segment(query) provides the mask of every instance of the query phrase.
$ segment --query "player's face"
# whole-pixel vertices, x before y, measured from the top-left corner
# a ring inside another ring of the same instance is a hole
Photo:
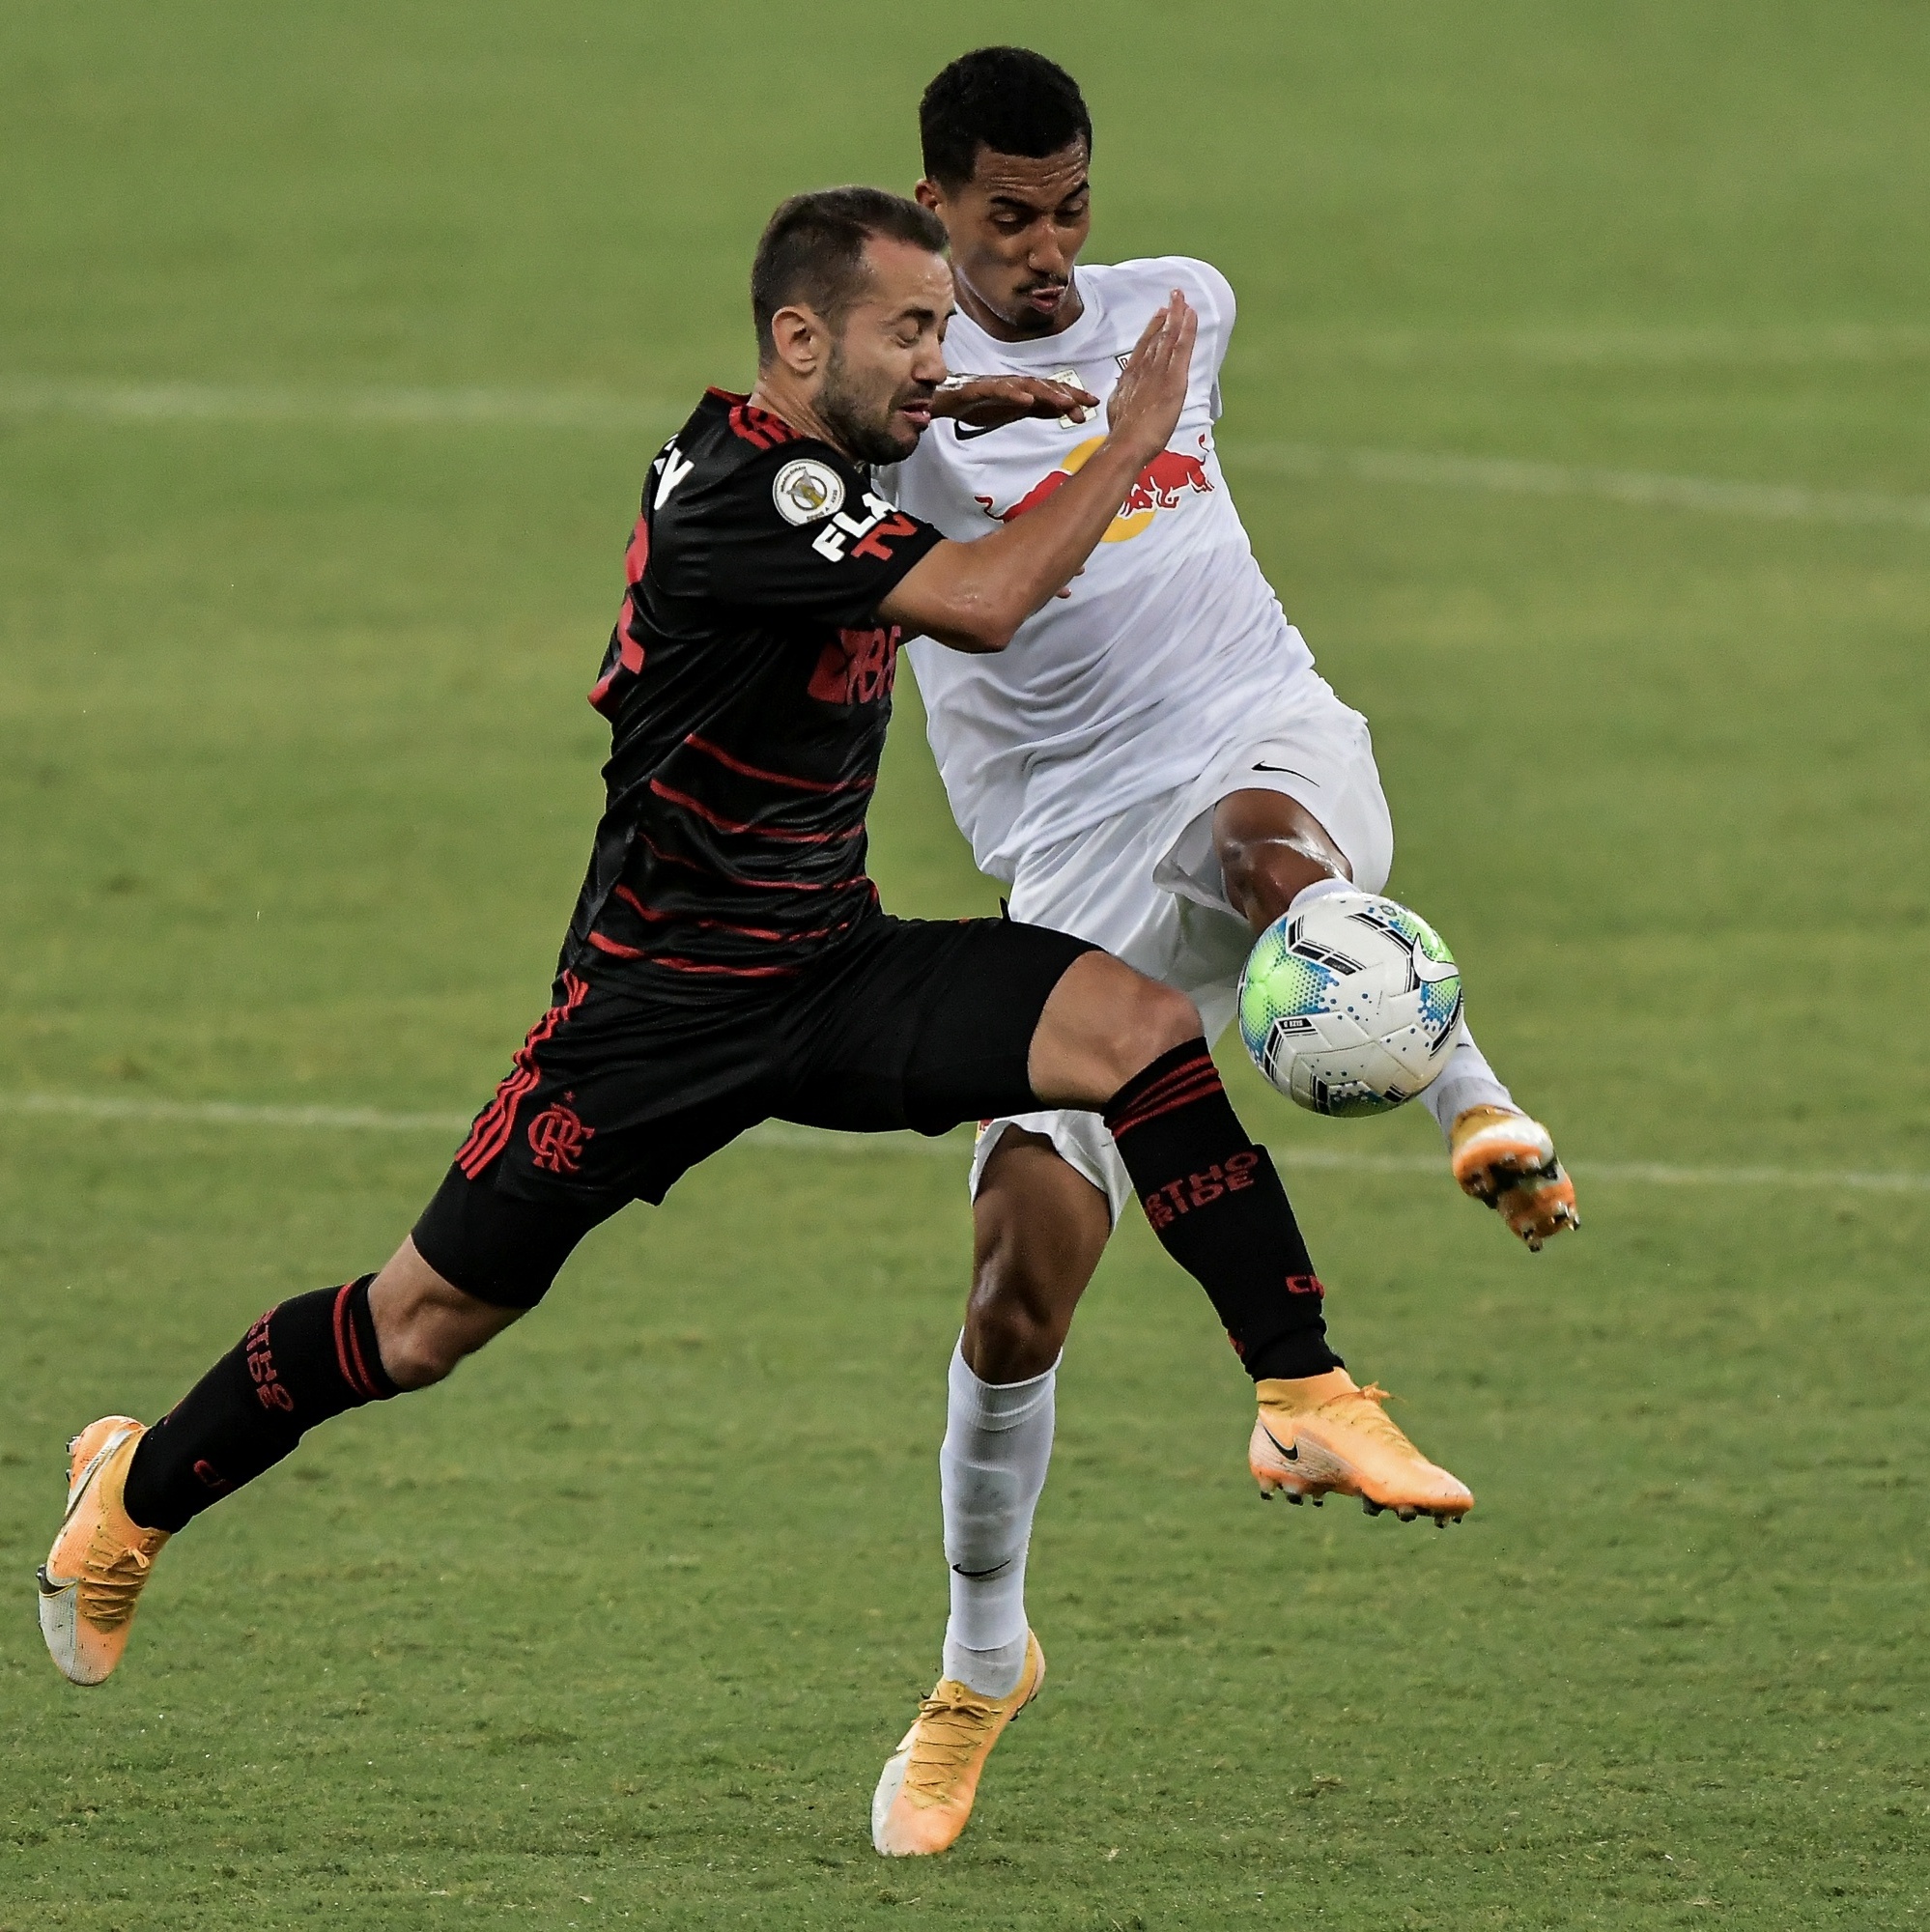
[[[1082,140],[1053,156],[1034,159],[979,148],[971,181],[951,191],[928,180],[918,185],[918,199],[939,214],[949,234],[960,305],[979,324],[1005,340],[1046,335],[1069,325],[1080,309],[1073,286],[1073,267],[1090,232],[1089,152]]]
[[[953,307],[951,275],[943,258],[911,244],[876,239],[867,245],[870,288],[847,312],[840,334],[834,340],[813,406],[841,447],[864,463],[894,464],[909,455],[931,421],[931,399],[946,374],[942,349],[944,330]]]

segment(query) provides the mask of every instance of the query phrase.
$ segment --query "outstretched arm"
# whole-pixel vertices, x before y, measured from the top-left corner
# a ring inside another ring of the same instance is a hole
[[[1021,624],[1075,576],[1101,540],[1144,468],[1166,447],[1185,402],[1197,317],[1178,291],[1146,328],[1108,404],[1109,433],[1085,466],[1035,511],[981,539],[938,544],[906,575],[880,607],[880,618],[969,653],[1003,651]]]
[[[981,430],[995,429],[1022,419],[1065,417],[1082,424],[1099,406],[1099,398],[1075,384],[1055,379],[1004,375],[1000,376],[960,376],[949,379],[934,395],[931,406],[933,417],[951,416]]]

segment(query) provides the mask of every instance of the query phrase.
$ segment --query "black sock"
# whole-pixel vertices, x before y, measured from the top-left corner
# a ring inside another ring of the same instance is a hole
[[[1203,1037],[1172,1050],[1144,1069],[1115,1095],[1103,1114],[1152,1228],[1169,1254],[1202,1283],[1224,1323],[1234,1349],[1254,1379],[1313,1377],[1342,1364],[1326,1344],[1321,1309],[1322,1290],[1270,1155],[1251,1141],[1235,1114]]]
[[[140,1526],[173,1532],[227,1493],[254,1479],[290,1453],[305,1431],[339,1413],[398,1393],[382,1365],[368,1297],[371,1275],[343,1286],[298,1296],[268,1310],[176,1406],[142,1438],[130,1462],[124,1496],[127,1513]]]

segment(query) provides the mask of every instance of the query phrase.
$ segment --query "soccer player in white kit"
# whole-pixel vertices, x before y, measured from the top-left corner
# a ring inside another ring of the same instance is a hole
[[[944,347],[954,381],[920,448],[885,481],[903,508],[966,541],[1029,511],[1074,474],[1103,438],[1103,402],[1147,321],[1177,288],[1200,316],[1190,397],[1166,452],[1149,466],[1082,575],[998,656],[968,657],[921,640],[909,645],[948,798],[982,871],[1010,883],[1010,916],[1085,937],[1193,998],[1212,1039],[1234,1015],[1236,979],[1256,933],[1325,892],[1386,887],[1395,844],[1366,719],[1336,696],[1257,565],[1213,448],[1221,371],[1235,318],[1234,290],[1215,268],[1181,256],[1074,269],[1090,226],[1091,122],[1075,81],[1041,55],[992,46],[959,58],[933,80],[920,107],[924,176],[916,192],[949,229],[957,304]],[[989,1748],[1035,1685],[1023,1589],[1029,1533],[1052,1444],[1054,1373],[1075,1307],[1133,1187],[1099,1116],[1053,1111],[987,1122],[971,1167],[977,1257],[965,1328],[951,1362],[941,1475],[951,1601],[940,1683],[888,1766],[873,1805],[874,1843],[886,1855],[944,1850],[963,1831]],[[1522,1114],[1464,1029],[1445,1069],[1421,1097],[1445,1133],[1455,1179],[1533,1247],[1576,1222],[1574,1193],[1546,1129]],[[1303,1479],[1310,1462],[1374,1511],[1368,1485],[1349,1478],[1378,1453],[1379,1396],[1338,1370],[1304,1382],[1263,1380],[1249,1463],[1264,1493],[1322,1499]]]

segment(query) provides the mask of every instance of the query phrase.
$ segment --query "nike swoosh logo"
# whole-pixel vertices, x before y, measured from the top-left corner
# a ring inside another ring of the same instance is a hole
[[[1251,769],[1258,771],[1271,772],[1301,777],[1311,783],[1318,783],[1306,774],[1295,769],[1258,761]]]
[[[1291,1446],[1282,1444],[1263,1423],[1263,1432],[1275,1448],[1289,1461],[1296,1462],[1298,1458],[1297,1444]]]
[[[128,1432],[124,1430],[114,1434],[90,1461],[73,1486],[72,1492],[62,1520],[63,1530],[75,1514],[103,1464],[127,1438]]]
[[[992,433],[1007,424],[972,425],[959,418],[952,419],[954,439],[962,443]]]
[[[1010,1568],[1011,1558],[986,1570],[974,1572],[966,1570],[959,1566],[952,1566],[953,1573],[969,1580],[981,1580],[995,1577]]]
[[[1437,962],[1431,959],[1417,942],[1412,949],[1412,964],[1417,980],[1424,983],[1437,983],[1460,976],[1458,965],[1453,962]]]

